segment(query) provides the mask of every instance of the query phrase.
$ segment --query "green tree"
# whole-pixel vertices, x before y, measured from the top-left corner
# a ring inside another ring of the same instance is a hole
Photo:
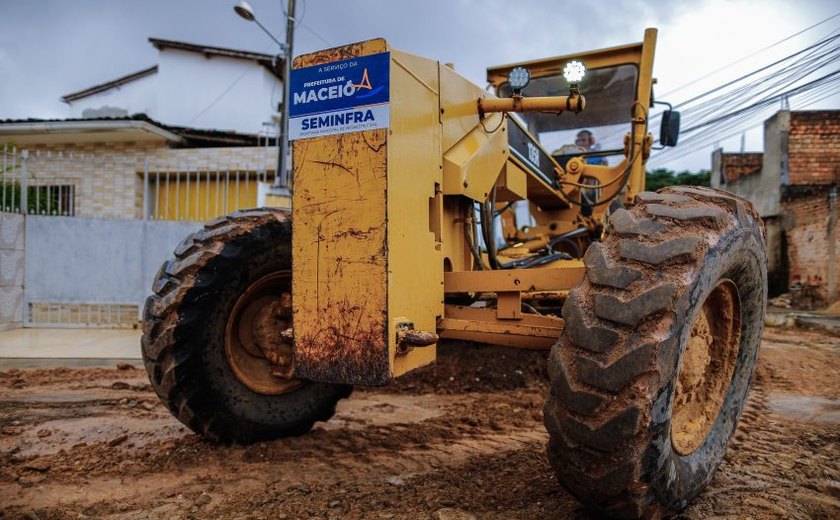
[[[658,168],[651,171],[646,171],[646,190],[651,191],[655,191],[663,187],[677,185],[704,186],[710,186],[710,170],[701,170],[698,172],[691,172],[686,170],[679,172],[663,168]]]

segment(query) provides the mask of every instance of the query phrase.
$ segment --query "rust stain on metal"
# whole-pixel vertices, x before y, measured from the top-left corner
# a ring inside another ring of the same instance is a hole
[[[293,64],[294,68],[299,68],[330,63],[343,60],[387,51],[387,42],[383,39],[379,38],[333,48],[320,51],[310,54],[300,56],[294,59]]]
[[[351,384],[376,385],[387,383],[390,379],[387,338],[383,326],[386,322],[386,312],[383,308],[379,313],[371,313],[364,305],[354,304],[347,299],[337,304],[325,308],[320,320],[322,326],[316,331],[297,338],[295,342],[296,358],[296,369],[298,373],[305,372],[307,379],[326,381],[339,381]]]
[[[397,344],[398,352],[404,352],[413,347],[424,347],[434,345],[439,342],[440,338],[437,333],[410,329],[397,329]]]

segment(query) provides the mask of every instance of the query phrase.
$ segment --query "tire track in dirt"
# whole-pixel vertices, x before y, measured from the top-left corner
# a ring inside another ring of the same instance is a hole
[[[150,391],[133,388],[142,383],[143,372],[98,369],[21,371],[0,376],[0,518],[55,520],[89,517],[122,520],[185,518],[263,519],[425,519],[442,507],[462,509],[483,520],[584,519],[592,518],[560,486],[547,462],[541,412],[546,390],[544,355],[461,346],[441,351],[439,366],[385,388],[359,390],[341,407],[335,419],[307,435],[244,447],[209,445],[187,431],[162,408]],[[773,400],[780,395],[801,397],[806,402],[838,402],[840,391],[832,372],[840,370],[840,345],[835,338],[772,329],[762,353],[748,402],[733,443],[710,486],[679,518],[831,519],[840,517],[840,425],[828,415],[793,414]],[[71,387],[78,405],[64,407],[55,397]]]
[[[709,487],[681,517],[686,519],[705,518],[711,516],[746,518],[834,519],[840,515],[840,429],[837,424],[817,424],[800,422],[772,413],[771,392],[803,390],[760,358],[747,403],[738,428],[725,458]]]
[[[257,455],[257,460],[250,462],[234,462],[216,461],[206,465],[196,465],[177,471],[163,471],[140,474],[131,479],[131,486],[118,485],[123,479],[113,476],[84,478],[84,494],[80,497],[78,493],[79,481],[54,478],[48,484],[28,487],[13,496],[5,483],[0,483],[0,495],[11,499],[5,505],[14,508],[26,505],[37,509],[57,506],[66,511],[96,511],[98,515],[118,512],[127,506],[142,509],[150,493],[165,497],[201,492],[208,488],[207,476],[230,475],[224,483],[224,495],[252,496],[261,492],[272,494],[290,489],[326,489],[345,481],[365,481],[388,485],[398,488],[406,486],[407,482],[445,466],[460,465],[471,459],[544,445],[547,436],[541,431],[517,431],[498,434],[469,437],[449,443],[431,444],[424,449],[407,448],[399,451],[380,450],[332,458],[328,464],[308,463],[305,473],[300,471],[302,461],[293,456],[280,461]]]

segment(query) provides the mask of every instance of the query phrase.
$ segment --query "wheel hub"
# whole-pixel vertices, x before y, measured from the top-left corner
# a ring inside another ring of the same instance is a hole
[[[735,370],[740,342],[741,320],[740,302],[736,286],[731,280],[723,280],[715,288],[705,301],[692,326],[691,333],[682,358],[675,394],[671,424],[671,438],[674,449],[681,455],[689,455],[703,444],[718,418]]]
[[[292,363],[292,345],[282,338],[281,332],[290,327],[292,311],[290,290],[291,274],[288,270],[265,275],[250,285],[237,300],[228,318],[225,335],[225,349],[228,362],[236,378],[249,389],[261,394],[276,395],[291,392],[301,386],[302,382],[291,377]]]

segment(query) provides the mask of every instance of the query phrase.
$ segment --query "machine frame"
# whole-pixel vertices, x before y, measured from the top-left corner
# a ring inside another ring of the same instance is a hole
[[[549,349],[564,329],[559,312],[531,313],[527,309],[558,309],[567,294],[584,276],[583,258],[547,260],[532,268],[497,268],[498,260],[478,251],[474,204],[499,208],[514,201],[527,200],[538,225],[519,227],[509,213],[502,218],[503,235],[517,256],[498,255],[506,261],[536,258],[538,249],[572,231],[581,251],[602,232],[610,206],[598,204],[584,215],[579,204],[584,178],[595,179],[601,187],[601,197],[630,201],[644,189],[644,166],[652,140],[647,131],[656,29],[647,29],[642,42],[590,52],[488,68],[489,85],[498,89],[514,66],[528,66],[534,78],[557,74],[569,60],[582,60],[590,69],[627,64],[637,66],[636,100],[628,109],[629,130],[624,140],[624,159],[613,166],[595,166],[576,156],[562,166],[507,112],[536,110],[558,113],[584,110],[585,92],[550,98],[499,98],[465,79],[447,65],[392,49],[382,38],[300,56],[294,61],[295,70],[388,53],[390,62],[390,128],[294,140],[293,231],[294,372],[297,377],[333,383],[379,385],[434,361],[436,336],[530,349]],[[551,175],[530,166],[508,142],[511,131],[526,136],[538,150]]]
[[[638,67],[638,75],[635,106],[631,107],[630,130],[625,137],[625,159],[614,166],[591,165],[581,158],[572,158],[563,168],[535,138],[534,143],[550,158],[561,187],[548,186],[518,157],[512,154],[508,159],[516,167],[526,172],[528,184],[538,186],[539,196],[534,204],[539,210],[531,213],[539,220],[536,226],[529,226],[526,232],[516,226],[512,219],[503,219],[504,235],[530,249],[542,245],[584,223],[593,233],[605,222],[609,206],[594,206],[591,216],[582,219],[578,208],[552,209],[580,193],[582,177],[596,178],[605,188],[601,198],[610,198],[622,189],[623,183],[615,181],[627,175],[627,191],[618,198],[626,204],[645,188],[645,163],[649,154],[652,140],[647,128],[653,80],[652,74],[656,37],[656,29],[647,29],[642,42],[594,51],[499,66],[488,69],[488,81],[496,90],[507,81],[507,74],[515,67],[527,67],[533,78],[560,74],[565,64],[573,59],[583,61],[590,69],[629,64]],[[480,311],[455,305],[446,305],[446,317],[438,323],[440,337],[497,344],[528,349],[550,349],[562,331],[563,319],[555,316],[527,315],[519,311],[523,302],[555,298],[562,300],[584,275],[582,261],[557,261],[535,269],[508,271],[504,270],[444,273],[445,293],[495,293],[499,301],[495,311]],[[482,97],[478,104],[502,101]],[[516,124],[526,131],[518,121],[510,119],[511,124]],[[567,102],[561,98],[557,101],[562,107]],[[542,105],[533,110],[545,110]],[[566,192],[565,185],[573,188]]]

